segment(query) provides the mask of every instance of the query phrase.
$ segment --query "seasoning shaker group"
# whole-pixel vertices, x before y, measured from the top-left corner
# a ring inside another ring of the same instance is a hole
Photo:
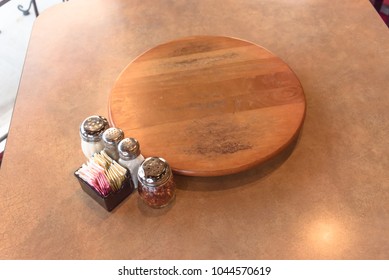
[[[125,138],[124,132],[120,128],[110,127],[106,118],[98,115],[94,115],[87,118],[82,122],[80,127],[81,147],[86,158],[90,159],[94,154],[102,152],[110,157],[113,161],[117,162],[123,167],[129,170],[134,187],[137,188],[140,198],[149,206],[155,208],[161,208],[167,206],[174,200],[176,188],[171,169],[168,163],[165,159],[158,157],[149,157],[145,159],[141,153],[140,145],[136,138]]]

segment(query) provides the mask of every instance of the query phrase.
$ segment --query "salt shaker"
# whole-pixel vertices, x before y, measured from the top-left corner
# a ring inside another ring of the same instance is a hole
[[[150,157],[145,159],[139,168],[138,173],[138,177],[139,183],[138,188],[138,192],[143,201],[148,205],[154,208],[160,208],[166,206],[174,200],[175,196],[175,189],[176,189],[171,169],[169,165],[165,159],[157,157]]]
[[[138,185],[138,181],[137,177],[139,166],[143,162],[144,158],[141,153],[139,143],[136,139],[132,138],[126,138],[121,140],[118,146],[119,156],[119,164],[129,169],[131,174],[135,189]]]
[[[81,147],[84,154],[88,159],[95,153],[99,152],[104,149],[104,144],[102,138],[104,131],[109,128],[109,124],[106,118],[96,115],[94,115],[87,118],[81,123],[80,127]]]
[[[111,127],[113,128],[109,128],[104,132],[102,137],[104,142],[104,150],[108,156],[110,156],[113,160],[118,161],[119,158],[118,147],[119,142],[124,138],[124,134],[122,130],[119,128]]]

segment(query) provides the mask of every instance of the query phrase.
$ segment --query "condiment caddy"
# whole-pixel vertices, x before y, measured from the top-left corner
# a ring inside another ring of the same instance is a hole
[[[98,203],[108,211],[111,211],[136,189],[144,203],[153,208],[161,208],[167,206],[174,200],[176,189],[171,168],[165,159],[158,157],[149,157],[145,159],[141,153],[139,142],[134,138],[125,138],[123,131],[119,128],[109,127],[108,121],[104,117],[95,115],[87,118],[80,124],[81,149],[88,160],[75,173],[76,176],[83,190]]]

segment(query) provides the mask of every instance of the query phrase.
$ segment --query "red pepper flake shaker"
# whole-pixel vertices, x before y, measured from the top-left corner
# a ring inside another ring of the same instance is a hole
[[[167,206],[175,197],[175,184],[173,180],[173,175],[170,167],[166,160],[162,158],[156,157],[150,157],[145,159],[139,168],[138,173],[138,179],[139,183],[138,188],[138,192],[140,196],[145,203],[151,207],[156,208],[161,208]]]

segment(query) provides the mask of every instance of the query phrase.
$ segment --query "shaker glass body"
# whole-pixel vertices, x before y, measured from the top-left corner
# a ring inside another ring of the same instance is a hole
[[[140,155],[134,159],[130,160],[127,160],[120,158],[118,163],[125,167],[130,171],[134,185],[135,188],[139,187],[138,186],[138,177],[137,179],[138,170],[141,164],[144,160],[144,156]]]
[[[102,140],[101,140],[97,142],[87,142],[83,140],[81,140],[81,147],[85,157],[90,158],[92,155],[101,151],[104,149],[104,144]]]

